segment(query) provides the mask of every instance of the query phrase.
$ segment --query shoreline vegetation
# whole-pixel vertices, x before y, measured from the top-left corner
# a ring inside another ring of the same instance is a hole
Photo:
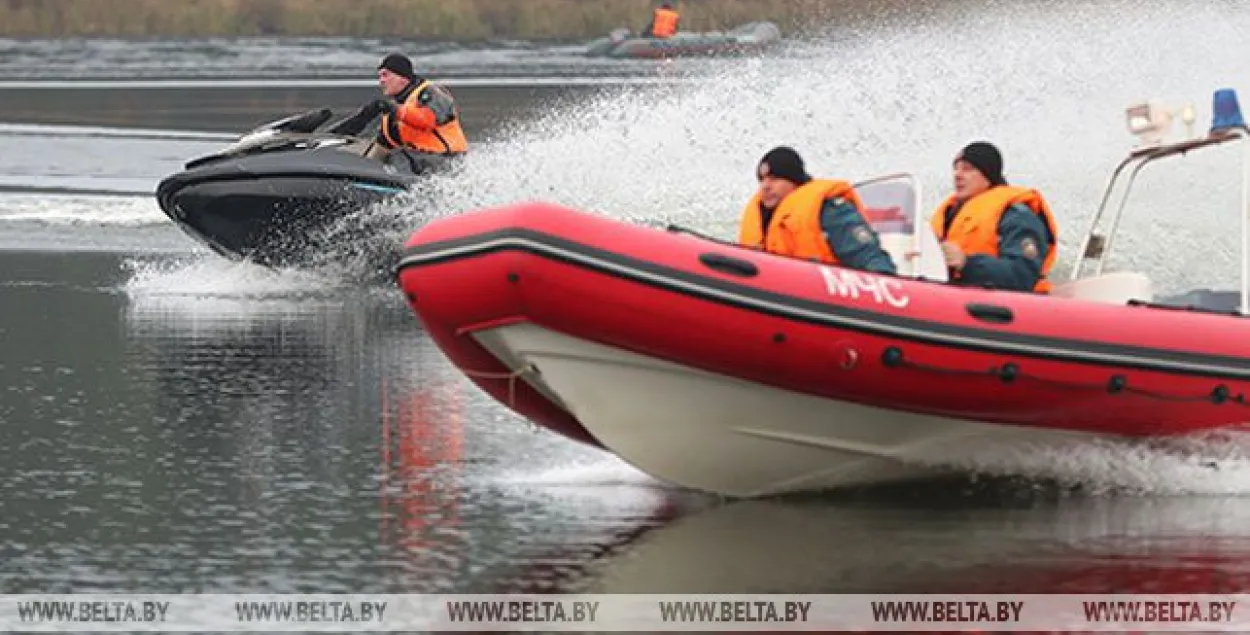
[[[581,40],[599,37],[622,25],[638,33],[647,23],[658,0],[0,0],[0,37],[33,38],[116,38],[129,39],[221,37],[362,37],[424,39],[457,42],[503,40]],[[750,21],[767,20],[775,22],[787,37],[824,22],[830,17],[865,11],[875,2],[862,0],[680,0],[683,31],[726,30]]]

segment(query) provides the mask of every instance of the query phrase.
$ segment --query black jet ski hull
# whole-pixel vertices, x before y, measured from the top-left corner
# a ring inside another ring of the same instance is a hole
[[[184,231],[223,256],[233,259],[246,259],[268,266],[297,265],[308,256],[308,251],[322,247],[316,244],[318,237],[346,218],[403,191],[392,187],[316,177],[261,176],[194,182],[167,189],[161,207]]]
[[[341,232],[352,217],[379,203],[405,193],[423,173],[437,171],[450,160],[442,157],[422,157],[416,165],[405,165],[402,170],[352,153],[330,148],[296,150],[190,164],[191,168],[162,180],[156,194],[161,208],[183,231],[228,259],[247,260],[270,267],[302,266],[325,258],[327,249],[338,249],[351,254],[351,246],[341,244],[352,237]]]

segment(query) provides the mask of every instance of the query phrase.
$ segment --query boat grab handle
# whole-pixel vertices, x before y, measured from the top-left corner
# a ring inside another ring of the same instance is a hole
[[[716,253],[704,253],[699,256],[699,261],[707,267],[720,272],[743,277],[752,277],[758,274],[758,268],[754,263],[744,260]]]
[[[983,321],[1004,324],[1012,322],[1014,318],[1011,308],[995,305],[973,303],[966,305],[967,312],[973,317]]]

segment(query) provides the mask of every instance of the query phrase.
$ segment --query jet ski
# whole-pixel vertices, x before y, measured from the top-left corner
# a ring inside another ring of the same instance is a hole
[[[319,129],[334,116],[331,110],[323,107],[260,125],[216,153],[189,161],[183,170],[160,181],[155,193],[162,211],[186,233],[226,258],[253,262],[272,268],[299,267],[322,261],[338,244],[338,253],[355,256],[360,251],[341,248],[354,237],[346,234],[353,218],[371,206],[404,193],[421,178],[448,168],[457,158],[396,150],[380,161],[366,155],[374,140]]]

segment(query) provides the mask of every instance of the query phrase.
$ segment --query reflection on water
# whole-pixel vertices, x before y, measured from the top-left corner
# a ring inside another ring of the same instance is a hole
[[[1067,498],[1040,501],[1034,488],[1001,481],[970,488],[957,482],[911,484],[906,492],[875,489],[867,501],[829,496],[802,499],[734,502],[689,514],[638,538],[616,557],[593,563],[577,589],[592,593],[1162,593],[1243,592],[1250,588],[1250,501],[1220,498]]]
[[[195,244],[167,223],[149,196],[88,197],[82,191],[143,191],[187,160],[248,127],[293,111],[325,105],[345,113],[377,95],[366,79],[383,47],[314,44],[296,51],[329,53],[298,68],[362,79],[356,86],[88,88],[72,83],[0,90],[0,121],[182,130],[126,132],[12,126],[0,131],[0,186],[81,191],[54,196],[30,191],[1,202],[0,260],[0,585],[9,592],[130,591],[500,592],[1115,592],[1242,591],[1250,589],[1250,501],[1242,497],[1062,497],[1043,485],[1012,480],[930,482],[803,499],[731,502],[671,490],[609,456],[530,428],[451,369],[392,288],[357,288],[307,275],[275,274],[211,256],[134,263],[134,253],[191,251]],[[461,86],[454,91],[470,136],[480,140],[473,172],[487,177],[472,187],[452,183],[429,199],[431,209],[468,209],[532,194],[614,214],[685,215],[695,226],[716,228],[741,201],[742,176],[771,141],[742,141],[740,129],[768,120],[768,137],[803,148],[813,169],[869,174],[910,168],[939,192],[948,186],[949,154],[972,137],[988,136],[1006,148],[1011,177],[1042,185],[1070,228],[1076,229],[1129,141],[1118,126],[1098,123],[1143,96],[1197,101],[1244,70],[1246,57],[1223,55],[1243,41],[1245,15],[1173,1],[1153,18],[1130,5],[1054,2],[971,11],[951,5],[946,19],[905,20],[872,36],[814,43],[804,59],[748,60],[711,73],[700,87],[601,93],[592,86]],[[1229,493],[1250,491],[1245,460],[1198,465],[1186,458],[1086,449],[1051,455],[995,454],[976,465],[1083,482],[1141,483],[1145,491]],[[163,58],[169,43],[92,45],[65,53],[64,42],[23,43],[0,75],[26,77],[30,68],[90,77],[119,60],[118,74],[151,76],[189,72],[238,76],[262,70],[234,55],[203,67],[220,49]],[[1148,222],[1150,248],[1128,233],[1120,253],[1149,256],[1199,230],[1221,229],[1221,215],[1187,213]],[[1177,180],[1148,185],[1143,200],[1160,209],[1200,184],[1202,205],[1221,205],[1224,179],[1191,158]],[[451,52],[441,60],[468,73],[530,73],[531,51],[510,51],[497,65]],[[1156,282],[1168,287],[1220,280],[1200,262],[1170,257]],[[809,81],[835,57],[849,81],[847,92]],[[1198,36],[1180,52],[1150,44],[1176,32]],[[578,74],[654,74],[654,64],[592,72],[579,61]],[[614,170],[588,182],[584,168],[612,155]],[[987,72],[1005,82],[986,100],[963,98],[986,87]],[[772,88],[757,94],[738,91],[746,76]],[[987,34],[1011,54],[986,60]],[[1099,37],[1111,26],[1137,34],[1112,41]],[[933,26],[972,38],[929,38]],[[1081,16],[1053,29],[1055,12]]]
[[[986,592],[1239,591],[1250,588],[1250,501],[1239,497],[1107,498],[1061,495],[1044,484],[1015,480],[924,482],[821,496],[734,502],[672,490],[602,453],[532,429],[459,376],[424,334],[394,289],[333,287],[310,277],[265,273],[225,263],[200,269],[152,266],[138,274],[118,254],[0,252],[0,304],[18,309],[0,312],[0,421],[0,584],[13,591],[314,592]]]
[[[393,405],[387,399],[389,385],[383,383],[380,500],[381,533],[383,540],[393,540],[404,552],[425,552],[434,546],[434,538],[457,542],[462,538],[456,530],[460,522],[460,504],[455,494],[462,478],[461,472],[463,423],[462,398],[459,386],[443,386],[443,404],[435,403],[430,392],[414,391],[405,399]],[[396,517],[394,526],[389,522],[392,514]],[[398,536],[390,535],[392,528]]]
[[[0,581],[16,591],[165,590],[400,592],[525,588],[556,576],[543,567],[529,571],[530,552],[547,562],[550,553],[613,540],[622,526],[631,529],[669,495],[635,472],[605,490],[579,483],[577,470],[617,469],[610,462],[530,431],[452,372],[392,289],[318,289],[304,278],[236,277],[197,289],[194,280],[163,278],[155,271],[135,285],[114,254],[0,253],[6,279],[0,286],[5,306],[23,307],[0,318],[7,349],[0,376],[8,388],[0,399],[0,532],[6,537],[0,556]],[[566,481],[542,484],[551,468],[571,470]]]

